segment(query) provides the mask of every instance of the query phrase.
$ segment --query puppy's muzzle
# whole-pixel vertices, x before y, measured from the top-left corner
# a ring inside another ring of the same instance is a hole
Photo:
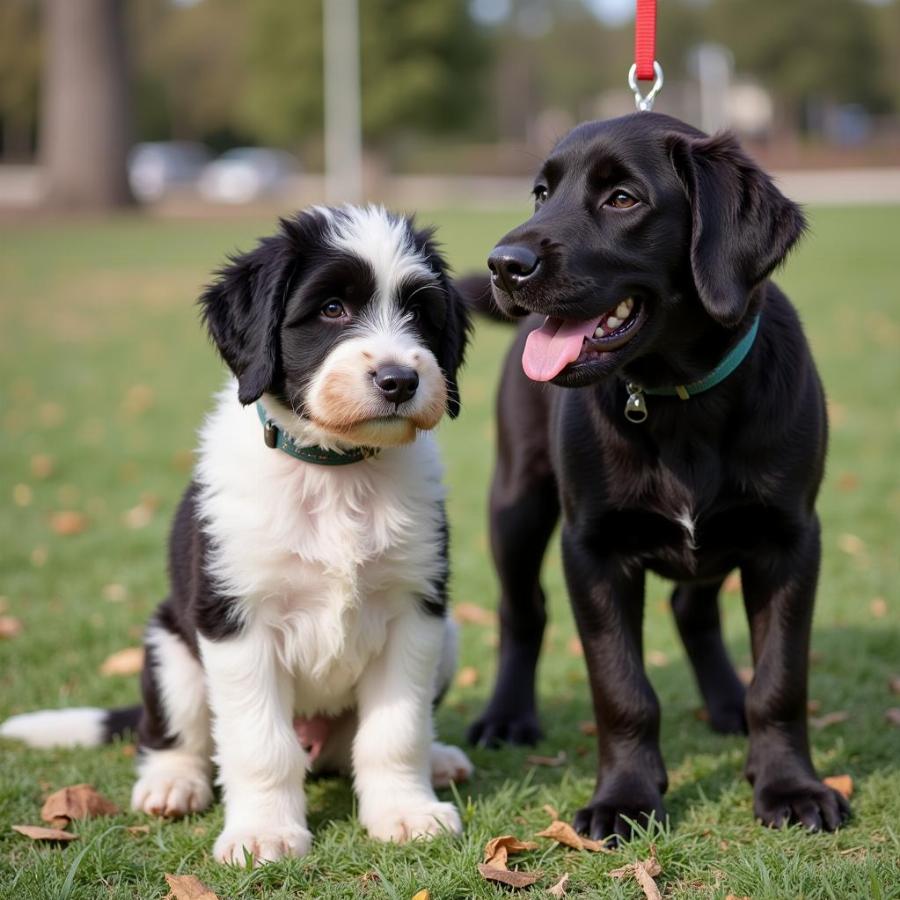
[[[418,373],[413,369],[406,366],[388,365],[377,368],[373,376],[373,382],[380,393],[388,402],[398,405],[411,399],[416,393],[419,383]]]
[[[508,294],[512,295],[514,291],[522,287],[530,279],[534,277],[540,268],[541,260],[533,251],[521,245],[499,245],[493,250],[488,259],[488,265],[492,274],[492,282],[501,288]]]

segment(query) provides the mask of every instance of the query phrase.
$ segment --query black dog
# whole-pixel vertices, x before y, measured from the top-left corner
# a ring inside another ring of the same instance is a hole
[[[753,785],[755,814],[768,826],[797,821],[811,829],[835,830],[850,814],[845,799],[819,781],[810,759],[806,719],[808,646],[820,555],[819,525],[814,505],[823,470],[828,435],[823,391],[796,313],[784,294],[767,278],[805,230],[804,217],[727,134],[711,138],[669,116],[641,113],[610,121],[581,124],[558,144],[536,177],[534,216],[502,239],[489,257],[495,301],[505,313],[526,318],[506,362],[499,399],[499,456],[491,494],[492,547],[502,587],[500,671],[493,698],[469,736],[481,744],[534,742],[539,736],[533,681],[546,617],[538,570],[560,513],[565,574],[589,670],[598,731],[599,759],[595,796],[575,817],[576,828],[595,837],[630,835],[627,819],[662,818],[667,778],[659,746],[660,707],[641,664],[645,572],[650,570],[676,582],[671,604],[714,729],[725,732],[750,731],[747,776]],[[737,566],[741,573],[756,672],[746,695],[722,643],[717,596],[724,579]]]

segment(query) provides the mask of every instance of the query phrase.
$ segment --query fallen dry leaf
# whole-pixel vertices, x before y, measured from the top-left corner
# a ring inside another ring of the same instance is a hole
[[[610,877],[617,878],[633,877],[639,883],[647,900],[661,900],[661,895],[654,878],[661,873],[661,868],[654,855],[649,860],[639,861],[609,872]]]
[[[850,492],[856,490],[859,485],[859,478],[855,473],[849,472],[844,472],[839,475],[837,482],[838,489],[845,492]]]
[[[846,533],[839,536],[838,541],[839,548],[845,553],[852,556],[860,556],[865,553],[865,544],[859,536],[850,533]]]
[[[11,829],[33,840],[59,841],[66,842],[78,839],[78,835],[67,832],[57,828],[47,828],[42,826],[22,825],[13,825]]]
[[[86,530],[88,523],[87,517],[83,513],[72,510],[64,510],[52,514],[50,521],[51,528],[58,536],[73,536],[81,533]]]
[[[834,711],[818,717],[809,717],[809,723],[815,730],[820,730],[833,725],[841,723],[849,719],[849,713],[846,711]]]
[[[728,894],[724,900],[752,900],[749,896],[744,895],[738,896],[739,895]]]
[[[888,609],[887,603],[884,597],[879,596],[872,599],[869,605],[869,611],[873,618],[883,618],[887,615]]]
[[[142,502],[128,510],[123,516],[123,522],[129,528],[135,530],[141,529],[149,525],[153,518],[154,514],[155,508]]]
[[[155,391],[151,387],[141,384],[135,384],[129,388],[124,397],[121,405],[123,412],[129,415],[134,416],[140,415],[152,406],[155,400]]]
[[[104,586],[102,593],[104,599],[110,602],[122,602],[127,598],[128,594],[127,588],[123,585],[119,583],[111,583]]]
[[[843,796],[848,799],[852,797],[854,786],[852,776],[844,774],[845,775],[828,776],[823,779],[824,784],[832,788]]]
[[[426,889],[422,889],[415,893],[411,899],[412,900],[431,900],[431,896],[430,892]]]
[[[809,699],[807,702],[807,712],[811,714],[817,713],[821,710],[822,706],[821,701],[814,699]]]
[[[144,651],[142,647],[129,647],[111,654],[102,664],[100,668],[101,673],[108,676],[117,675],[133,675],[142,671],[144,659]]]
[[[646,661],[648,666],[658,668],[665,667],[669,662],[669,657],[664,652],[657,650],[649,650],[646,654]]]
[[[171,892],[165,900],[204,900],[219,900],[218,896],[200,881],[195,875],[177,875],[165,874],[165,878]]]
[[[31,458],[30,463],[32,474],[37,478],[43,479],[48,477],[54,472],[54,461],[51,456],[44,454],[37,454]]]
[[[595,721],[590,720],[586,720],[579,723],[579,730],[581,734],[588,736],[597,735],[597,726]]]
[[[888,686],[890,691],[895,694],[900,694],[900,676],[894,676],[889,679]]]
[[[569,873],[565,873],[559,880],[559,881],[548,889],[548,893],[552,896],[558,898],[565,897],[567,885],[570,877]]]
[[[470,687],[476,684],[479,679],[479,674],[477,668],[470,666],[461,668],[456,678],[456,684],[460,687]]]
[[[733,570],[726,578],[723,584],[723,591],[726,593],[736,593],[741,591],[741,578],[739,570]]]
[[[103,796],[91,785],[82,783],[66,787],[51,794],[46,800],[41,810],[41,819],[55,826],[67,825],[71,820],[118,814],[120,809]]]
[[[0,619],[0,638],[12,638],[18,636],[21,632],[22,628],[22,624],[20,620],[16,618],[3,615]]]
[[[464,602],[453,605],[453,616],[456,621],[462,624],[473,624],[489,626],[493,626],[496,622],[496,614],[473,603]]]
[[[522,841],[512,835],[502,835],[489,840],[484,849],[484,864],[496,868],[507,868],[508,856],[521,851],[537,849],[537,843],[528,841]]]
[[[150,825],[136,825],[134,826],[127,826],[125,830],[132,835],[144,835],[150,833]]]
[[[541,766],[555,768],[566,764],[567,758],[565,751],[560,750],[556,755],[551,757],[543,755],[530,755],[526,757],[526,764],[534,766]]]
[[[570,824],[557,820],[544,830],[537,833],[537,837],[545,837],[556,841],[573,849],[586,850],[593,852],[611,852],[604,841],[597,841],[579,835]]]
[[[887,709],[885,712],[885,720],[891,724],[896,726],[900,726],[900,707],[893,707]]]
[[[579,637],[571,637],[567,643],[567,650],[570,655],[578,657],[583,656],[583,647]]]
[[[16,506],[22,507],[26,507],[31,504],[33,497],[32,489],[26,484],[16,484],[13,489],[13,500]]]
[[[553,820],[559,820],[559,813],[557,809],[553,805],[549,804],[544,804],[542,807],[543,811],[547,813],[551,818]]]
[[[515,888],[530,887],[542,877],[542,873],[538,872],[532,873],[495,867],[484,864],[478,864],[478,870],[485,880],[502,883]]]

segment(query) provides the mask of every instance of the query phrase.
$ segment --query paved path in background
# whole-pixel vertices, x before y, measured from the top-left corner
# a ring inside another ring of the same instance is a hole
[[[471,176],[398,176],[382,178],[372,189],[372,198],[403,209],[428,209],[454,207],[481,209],[525,208],[529,205],[530,179]],[[790,170],[775,173],[776,180],[784,193],[800,203],[830,205],[885,205],[900,204],[900,166],[894,167],[858,169]],[[255,213],[265,214],[275,209],[290,209],[325,200],[324,178],[314,175],[295,177],[276,202],[254,204],[250,207],[232,207],[210,204],[190,193],[184,193],[159,205],[154,210],[162,215],[206,217],[225,214],[227,210],[238,214]],[[33,166],[0,166],[0,211],[8,216],[12,212],[36,207],[40,199],[40,169]]]

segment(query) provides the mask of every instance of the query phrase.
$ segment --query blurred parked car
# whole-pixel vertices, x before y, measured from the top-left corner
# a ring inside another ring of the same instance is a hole
[[[237,204],[250,202],[276,193],[288,179],[299,172],[300,166],[295,157],[283,151],[268,148],[246,147],[231,149],[205,167],[199,182],[199,189],[202,196],[210,201]]]
[[[133,147],[129,156],[128,175],[132,191],[140,201],[152,202],[160,199],[173,188],[193,185],[205,166],[209,163],[211,156],[207,148],[200,143],[186,142],[154,142],[137,144]]]

